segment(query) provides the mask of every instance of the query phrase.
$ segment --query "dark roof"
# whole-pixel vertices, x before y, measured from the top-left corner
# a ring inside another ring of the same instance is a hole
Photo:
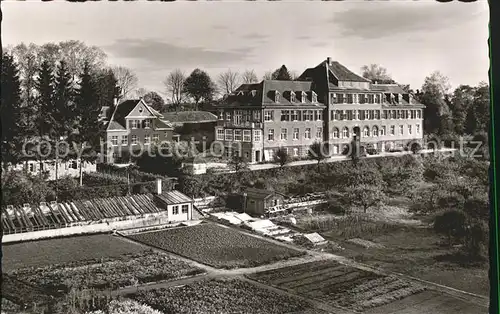
[[[184,203],[188,203],[193,202],[193,199],[192,199],[180,192],[176,190],[172,190],[174,191],[170,191],[160,194],[162,195],[154,195],[168,205],[174,205]]]
[[[273,191],[261,189],[252,188],[248,188],[244,191],[247,195],[247,197],[249,197],[261,199],[265,199],[273,195],[277,194],[282,196],[286,196],[284,194]]]
[[[113,121],[115,121],[119,123],[123,126],[125,126],[125,122],[126,124],[125,118],[135,107],[138,103],[140,101],[136,99],[134,100],[126,100],[118,104],[117,108],[115,110],[113,117]]]
[[[408,94],[407,92],[402,89],[402,87],[397,84],[371,84],[371,89],[377,91],[382,91],[387,93],[402,94]]]
[[[293,81],[271,80],[264,80],[260,83],[248,84],[243,84],[230,95],[228,95],[221,107],[239,106],[243,105],[256,106],[264,105],[293,106],[309,106],[324,107],[324,104],[318,102],[314,103],[311,101],[313,91],[312,86],[312,82],[308,81]],[[307,98],[305,102],[300,102],[300,93],[305,91]],[[296,97],[296,102],[290,102],[290,93],[295,93]],[[279,92],[281,96],[278,103],[275,102],[275,96],[276,92]]]
[[[336,78],[341,81],[346,81],[367,82],[371,82],[370,80],[356,74],[348,69],[337,61],[331,61],[331,63],[324,62],[328,67],[329,69]]]
[[[209,122],[213,122],[217,121],[217,116],[209,112],[203,111],[182,111],[180,112],[168,112],[163,114],[163,117],[170,122],[175,123],[190,123]]]
[[[118,123],[119,122],[113,121],[111,121],[108,123],[107,130],[126,130],[125,127]]]

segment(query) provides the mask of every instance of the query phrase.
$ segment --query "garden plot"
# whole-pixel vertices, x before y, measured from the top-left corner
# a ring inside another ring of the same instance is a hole
[[[172,252],[177,254],[214,267],[224,268],[252,267],[307,254],[305,252],[288,248],[230,228],[226,228],[215,224],[203,224],[195,226],[178,228],[156,232],[131,235],[129,237],[142,243]]]
[[[390,303],[397,300],[425,291],[425,287],[390,276],[383,276],[370,272],[339,264],[333,261],[324,260],[308,263],[246,275],[251,279],[306,297],[318,300],[331,305],[346,308],[355,311],[361,311]]]
[[[68,263],[35,268],[34,267],[19,269],[9,273],[19,280],[41,289],[46,292],[54,294],[61,292],[66,294],[72,288],[82,288],[113,289],[152,282],[181,278],[203,273],[204,271],[163,253],[148,251],[138,254],[128,254],[115,258],[109,258],[98,260],[91,260]]]
[[[358,238],[355,238],[347,240],[347,242],[363,247],[368,249],[371,248],[384,248],[384,246],[380,244],[375,243],[371,241]]]
[[[220,314],[249,313],[256,314],[275,314],[304,313],[309,310],[309,313],[318,313],[318,311],[311,311],[312,305],[306,302],[258,287],[248,282],[236,279],[208,280],[196,282],[189,285],[144,291],[140,291],[130,297],[141,303],[146,304],[164,313],[178,313],[189,314],[193,313]]]
[[[115,257],[130,253],[138,253],[147,249],[147,247],[126,241],[117,237],[104,234],[99,235],[79,236],[64,238],[34,241],[12,244],[6,244],[2,245],[2,266],[3,272],[8,272],[18,268],[33,267],[41,267],[48,266],[53,264],[68,263],[87,260]]]

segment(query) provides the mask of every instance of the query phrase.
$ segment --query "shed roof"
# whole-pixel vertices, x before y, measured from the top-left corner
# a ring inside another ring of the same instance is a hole
[[[286,196],[284,194],[274,191],[261,189],[251,188],[247,188],[245,192],[246,192],[247,196],[254,198],[263,199],[265,199],[273,195],[277,194],[282,196]]]
[[[169,205],[174,205],[184,203],[188,203],[193,202],[195,201],[182,193],[176,190],[171,191],[165,192],[160,195],[155,195],[166,204]]]

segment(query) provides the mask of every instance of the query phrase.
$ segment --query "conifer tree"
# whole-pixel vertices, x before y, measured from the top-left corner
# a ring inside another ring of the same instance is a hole
[[[1,134],[1,143],[2,159],[3,165],[10,163],[15,163],[21,159],[21,150],[23,137],[24,137],[22,125],[22,114],[21,83],[20,83],[18,67],[11,55],[5,54],[2,56],[1,75],[1,93],[0,114],[2,127]]]
[[[58,137],[62,137],[67,138],[72,133],[77,114],[76,114],[74,102],[74,93],[75,93],[72,82],[72,76],[69,71],[65,62],[61,61],[57,69],[54,86],[55,90],[54,97],[54,117],[56,124],[55,129]]]
[[[46,61],[42,62],[36,82],[37,98],[38,113],[37,118],[38,136],[41,138],[54,138],[56,131],[55,129],[57,122],[54,116],[55,111],[54,94],[54,79],[52,66]]]

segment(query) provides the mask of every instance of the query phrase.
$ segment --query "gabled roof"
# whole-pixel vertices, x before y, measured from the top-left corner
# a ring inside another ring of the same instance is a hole
[[[195,201],[182,193],[176,190],[172,190],[172,191],[165,192],[159,195],[155,195],[155,198],[156,197],[162,201],[167,205],[173,205],[185,203],[190,203]]]
[[[131,100],[126,100],[118,104],[112,116],[110,121],[107,126],[107,130],[126,130],[126,118],[135,107],[141,103],[142,103],[151,114],[159,118],[163,118],[162,114],[161,114],[150,106],[142,99],[129,99]],[[156,128],[165,128],[169,129],[173,127],[167,121],[158,119],[154,122]]]
[[[261,199],[265,199],[273,195],[277,194],[282,196],[286,196],[284,194],[274,191],[267,190],[261,189],[252,188],[248,188],[244,191],[247,195],[247,197],[249,197]]]
[[[345,81],[366,82],[371,82],[371,80],[364,78],[363,77],[356,74],[348,69],[337,61],[332,61],[329,65],[327,61],[324,63],[335,77],[340,81]]]

